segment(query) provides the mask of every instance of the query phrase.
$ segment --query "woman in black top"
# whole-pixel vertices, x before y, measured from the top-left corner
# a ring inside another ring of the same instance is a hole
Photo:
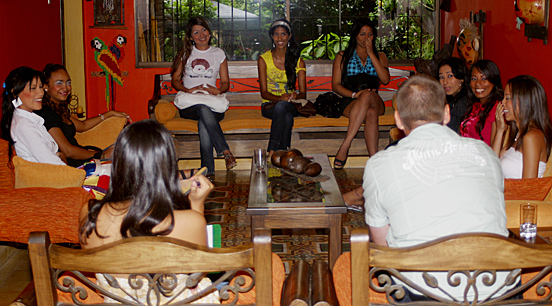
[[[469,71],[464,61],[459,58],[451,57],[440,62],[438,68],[438,73],[437,78],[444,88],[446,93],[447,103],[450,108],[451,121],[446,125],[457,133],[459,133],[459,127],[468,109],[467,95],[469,82]]]
[[[126,113],[115,111],[109,111],[104,114],[82,121],[70,115],[68,106],[71,94],[71,80],[64,66],[57,64],[47,64],[43,71],[45,78],[43,104],[42,110],[35,112],[44,119],[44,125],[57,143],[60,151],[64,153],[67,158],[68,165],[75,167],[79,166],[93,158],[103,159],[111,157],[111,149],[107,149],[103,152],[100,148],[90,147],[84,147],[78,144],[75,138],[76,132],[83,132],[90,129],[106,119],[113,116],[124,117],[130,118]]]

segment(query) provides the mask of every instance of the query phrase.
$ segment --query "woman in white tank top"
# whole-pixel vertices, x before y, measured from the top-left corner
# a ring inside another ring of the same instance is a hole
[[[509,80],[505,88],[504,98],[502,102],[498,104],[496,113],[497,131],[493,144],[493,150],[499,155],[505,178],[534,178],[543,176],[551,149],[552,143],[552,127],[549,114],[546,94],[542,85],[536,78],[526,75],[521,75]],[[505,135],[509,124],[510,129],[509,136]]]

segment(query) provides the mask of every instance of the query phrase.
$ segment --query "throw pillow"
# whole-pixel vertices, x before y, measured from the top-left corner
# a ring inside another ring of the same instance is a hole
[[[13,158],[13,162],[15,169],[15,188],[44,187],[58,188],[75,187],[82,187],[86,173],[84,170],[73,168],[69,166],[57,165],[42,163],[38,163],[27,161],[20,157],[16,156]]]
[[[177,109],[176,108],[172,103],[162,100],[156,105],[155,110],[155,116],[158,122],[163,123],[167,122],[175,118]]]

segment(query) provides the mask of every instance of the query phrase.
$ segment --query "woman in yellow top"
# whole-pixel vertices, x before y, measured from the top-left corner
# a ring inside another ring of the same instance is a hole
[[[271,24],[269,31],[269,35],[273,42],[273,48],[262,55],[258,60],[258,68],[261,96],[263,99],[263,103],[261,107],[263,116],[272,120],[268,151],[270,156],[277,150],[286,149],[290,147],[291,143],[291,134],[294,122],[294,117],[299,116],[299,111],[289,102],[294,99],[306,99],[306,67],[304,62],[300,57],[300,49],[293,35],[290,23],[285,19],[280,19]]]

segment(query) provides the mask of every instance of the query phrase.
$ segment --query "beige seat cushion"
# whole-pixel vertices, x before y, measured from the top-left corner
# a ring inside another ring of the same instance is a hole
[[[89,130],[84,132],[76,133],[75,138],[81,146],[88,146],[88,145],[97,147],[101,149],[104,149],[113,144],[114,144],[118,136],[124,127],[128,119],[121,117],[110,117],[101,122]]]
[[[75,187],[82,187],[86,174],[84,170],[62,165],[55,165],[51,164],[30,162],[20,157],[16,156],[13,158],[13,162],[15,169],[15,188],[44,187],[58,188]]]
[[[230,109],[225,113],[225,117],[220,123],[221,127],[224,132],[229,131],[245,129],[263,129],[270,130],[272,121],[263,117],[259,109]],[[295,118],[294,128],[317,127],[348,127],[349,121],[348,117],[332,118],[328,118],[318,115],[308,118],[302,117]],[[177,131],[186,131],[197,132],[197,121],[175,117],[174,119],[163,122],[159,120],[157,108],[167,108],[172,107],[176,109],[171,103],[160,103],[156,107],[155,113],[158,121],[164,124],[167,129]],[[379,117],[379,125],[394,125],[393,109],[387,106],[385,114]],[[164,105],[169,104],[169,106]]]

